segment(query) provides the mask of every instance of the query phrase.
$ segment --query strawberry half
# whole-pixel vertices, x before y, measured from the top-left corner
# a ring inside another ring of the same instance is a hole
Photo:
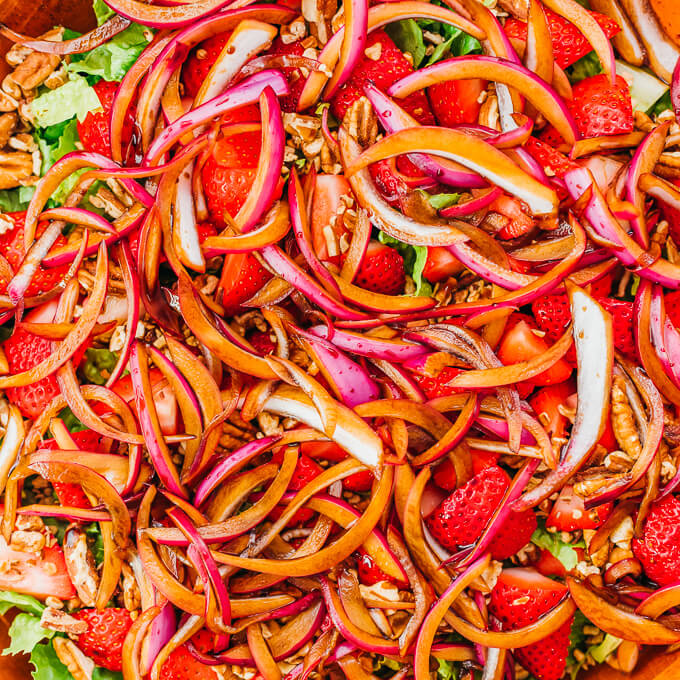
[[[349,79],[331,99],[331,111],[336,118],[341,121],[349,107],[363,96],[363,89],[366,84],[373,83],[379,90],[386,91],[394,83],[414,71],[413,65],[398,48],[384,30],[378,29],[367,35],[365,50],[374,55],[375,59],[364,55],[354,69]],[[433,125],[435,121],[425,91],[419,91],[399,100],[399,104],[420,123],[426,125]],[[376,54],[371,48],[380,44],[380,53]]]
[[[92,658],[96,665],[115,671],[120,671],[122,667],[122,650],[124,641],[132,622],[130,614],[125,608],[108,608],[100,611],[95,609],[83,609],[73,614],[75,618],[88,624],[88,631],[78,636],[77,644],[83,653]]]
[[[635,555],[642,564],[646,575],[661,586],[669,585],[680,580],[680,501],[677,497],[670,495],[660,501],[653,504],[645,522],[642,538],[634,538],[632,542],[632,548]]]
[[[392,295],[403,293],[405,282],[405,274],[403,257],[395,249],[372,240],[368,246],[363,260],[355,278],[354,283],[358,286],[371,291],[383,294]]]
[[[438,397],[447,396],[464,391],[464,389],[452,387],[448,384],[461,372],[460,368],[446,366],[435,377],[416,373],[411,374],[414,380],[425,394],[428,400]]]
[[[226,256],[218,289],[221,293],[221,303],[224,307],[224,316],[227,317],[244,311],[241,305],[256,293],[272,278],[272,274],[262,266],[258,260],[250,253],[234,254]]]
[[[544,8],[552,43],[555,62],[563,69],[571,65],[590,52],[593,48],[587,39],[575,25],[546,7]],[[527,41],[527,23],[511,17],[505,21],[504,30],[509,37]],[[594,11],[590,11],[591,16],[597,21],[609,39],[621,31],[616,21],[607,16]]]
[[[583,498],[575,493],[571,486],[565,486],[561,491],[551,510],[546,522],[546,527],[568,532],[585,529],[595,529],[603,523],[611,513],[613,503],[606,503],[586,511]]]
[[[431,106],[438,123],[443,126],[452,127],[462,124],[476,124],[481,106],[480,95],[486,91],[487,81],[480,79],[467,79],[463,80],[452,80],[438,83],[429,87],[428,92]]]
[[[231,31],[227,31],[211,37],[203,41],[191,51],[182,69],[182,78],[185,93],[192,98],[197,95],[210,70],[227,43],[231,35]]]
[[[289,89],[289,94],[279,98],[279,102],[281,109],[285,112],[291,113],[296,111],[300,95],[303,89],[307,79],[302,73],[299,68],[288,66],[280,69],[288,81]],[[287,55],[302,56],[304,52],[304,48],[299,40],[291,43],[285,43],[277,36],[267,54],[284,56]]]
[[[474,544],[479,537],[502,500],[510,483],[507,473],[498,466],[490,466],[482,470],[438,505],[433,512],[426,517],[426,523],[433,536],[443,546],[453,552]],[[505,559],[526,545],[537,525],[532,509],[519,513],[511,511],[507,521],[491,543],[489,549],[494,559]]]
[[[524,568],[511,568],[502,571],[490,596],[489,611],[495,617],[494,626],[497,630],[511,630],[521,628],[536,622],[542,616],[558,605],[567,593],[567,588],[562,584],[543,576],[537,570]],[[573,617],[557,630],[543,640],[514,650],[515,659],[539,680],[561,680],[564,674],[569,646],[569,639]]]
[[[204,664],[193,656],[185,643],[174,650],[163,664],[160,673],[160,680],[215,680],[217,675],[211,666]],[[193,636],[191,641],[199,652],[208,653],[214,649],[213,635],[208,631],[204,629]]]
[[[666,293],[664,297],[665,307],[665,311],[667,316],[676,328],[680,328],[680,291],[671,291]]]

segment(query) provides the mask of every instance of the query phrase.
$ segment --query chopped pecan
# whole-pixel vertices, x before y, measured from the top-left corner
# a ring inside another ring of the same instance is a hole
[[[66,638],[55,637],[53,640],[53,646],[58,658],[67,668],[75,680],[92,680],[92,676],[95,666],[94,661],[88,657],[70,640]]]
[[[85,533],[75,528],[71,528],[66,533],[63,547],[66,565],[68,573],[80,599],[85,606],[94,606],[99,583],[99,577],[95,568],[94,559],[88,545]]]
[[[307,33],[307,28],[304,20],[302,17],[298,17],[290,24],[286,26],[282,26],[280,32],[280,37],[283,44],[290,44],[306,37]]]
[[[21,152],[0,152],[0,189],[9,189],[21,186],[24,181],[30,179],[33,173],[33,159],[31,153]]]
[[[59,67],[60,59],[59,55],[54,55],[43,53],[33,52],[22,62],[8,78],[26,95],[45,82],[50,75]]]
[[[18,100],[2,90],[0,90],[0,112],[11,112],[17,110],[19,104]]]
[[[76,619],[61,609],[48,606],[44,610],[42,614],[40,623],[43,628],[73,635],[79,635],[88,631],[88,625],[86,621],[81,621]]]
[[[15,130],[18,119],[17,113],[10,112],[0,115],[0,149],[4,148],[8,143],[12,134]]]
[[[41,518],[37,516],[23,515],[18,515],[16,521],[15,525],[18,530],[27,531],[42,531],[44,528],[44,524]]]
[[[372,144],[376,140],[378,132],[377,118],[371,104],[367,98],[363,96],[353,103],[346,113],[343,120],[343,124],[347,129],[350,135],[362,146],[366,146]]]
[[[525,0],[498,0],[497,4],[507,12],[523,21],[526,21],[528,16],[528,9],[529,3]]]
[[[92,205],[105,211],[110,216],[117,219],[125,213],[125,206],[112,191],[105,187],[101,187],[96,194],[90,197],[90,201]]]
[[[325,45],[331,34],[331,23],[338,7],[336,0],[302,0],[302,16],[309,22],[311,34],[315,37],[321,45]]]
[[[622,377],[618,375],[614,377],[611,394],[611,417],[612,427],[617,441],[621,449],[633,460],[637,460],[641,451],[641,446],[639,437],[632,410],[627,396],[625,383]]]
[[[38,531],[33,531],[17,530],[12,533],[10,540],[10,547],[14,549],[39,555],[42,550],[45,546],[45,535]]]
[[[132,569],[127,563],[123,563],[122,570],[122,578],[123,600],[125,607],[128,611],[135,611],[140,607],[141,601],[141,594]]]

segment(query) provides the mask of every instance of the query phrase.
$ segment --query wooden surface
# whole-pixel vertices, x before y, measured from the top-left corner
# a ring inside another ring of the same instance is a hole
[[[95,22],[90,0],[0,0],[0,20],[15,30],[32,35],[38,35],[56,25],[62,25],[83,32],[92,27]],[[584,680],[680,680],[680,651],[673,654],[664,654],[654,650],[648,650],[635,673],[630,675],[617,672],[606,666],[595,669],[584,676]],[[31,680],[30,668],[26,657],[16,657],[0,656],[0,680]],[[652,4],[663,19],[680,33],[680,0],[652,0]],[[8,645],[7,627],[11,618],[0,616],[0,650]],[[0,55],[4,54],[8,46],[7,42],[0,38]],[[0,59],[0,77],[4,76],[6,66],[4,59]]]

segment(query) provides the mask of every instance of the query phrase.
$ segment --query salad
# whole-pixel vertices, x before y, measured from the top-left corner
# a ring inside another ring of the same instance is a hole
[[[345,677],[351,680],[575,680],[598,663],[631,673],[642,656],[677,649],[680,641],[680,22],[675,0],[398,0],[394,1],[94,0],[98,27],[83,35],[60,26],[35,39],[0,26],[12,45],[0,98],[0,614],[13,613],[6,654],[28,654],[35,680],[298,680]]]

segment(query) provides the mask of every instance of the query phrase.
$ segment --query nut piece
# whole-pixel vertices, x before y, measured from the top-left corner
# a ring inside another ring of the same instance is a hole
[[[99,577],[96,571],[94,559],[88,546],[85,533],[77,529],[73,528],[68,530],[65,536],[63,547],[67,571],[80,599],[84,606],[94,606],[99,583]]]
[[[331,31],[331,22],[337,10],[337,3],[333,0],[302,0],[302,16],[309,22],[311,34],[315,37],[321,45],[325,45],[330,37]]]
[[[353,103],[346,113],[343,120],[343,125],[347,128],[349,135],[355,139],[363,147],[367,146],[375,142],[378,132],[377,118],[374,112],[371,104],[367,98],[363,96]]]
[[[9,189],[21,186],[23,182],[31,178],[33,170],[33,159],[31,153],[21,152],[12,152],[8,153],[0,152],[0,189]]]
[[[14,84],[20,87],[24,94],[27,94],[45,82],[50,75],[59,67],[60,61],[60,57],[57,55],[33,52],[17,67],[10,77]]]
[[[19,551],[33,553],[39,555],[45,546],[45,535],[37,531],[31,531],[17,530],[12,533],[10,541],[10,547]]]
[[[18,117],[16,113],[7,113],[0,115],[0,149],[5,147],[8,143],[18,121]]]
[[[123,563],[122,568],[122,577],[123,599],[125,607],[128,611],[135,611],[140,607],[141,601],[141,593],[136,581],[132,568],[127,563]]]
[[[626,388],[624,380],[621,376],[616,375],[613,381],[611,395],[612,410],[611,415],[612,427],[617,441],[621,449],[633,460],[637,460],[641,452],[641,446],[639,437],[632,410],[626,392]]]
[[[78,620],[64,611],[63,610],[48,606],[42,613],[40,624],[43,628],[73,635],[79,635],[84,633],[88,630],[88,626],[87,622]]]
[[[94,661],[88,657],[70,640],[65,638],[55,637],[53,640],[53,646],[58,658],[67,668],[75,680],[92,680],[92,676],[95,666]]]

